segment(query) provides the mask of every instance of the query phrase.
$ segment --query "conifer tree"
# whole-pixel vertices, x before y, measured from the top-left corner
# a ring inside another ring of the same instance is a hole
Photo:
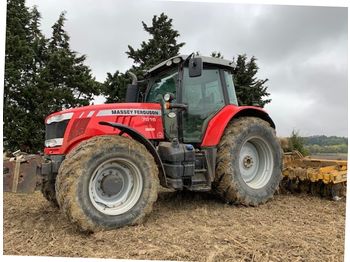
[[[148,25],[144,22],[142,22],[143,28],[146,32],[150,34],[150,40],[142,42],[140,48],[136,49],[129,45],[126,53],[129,58],[133,59],[134,63],[130,70],[137,75],[138,79],[142,79],[145,70],[149,69],[161,62],[171,57],[178,55],[180,48],[186,43],[177,43],[177,39],[180,35],[178,31],[174,29],[172,24],[173,20],[163,13],[158,16],[153,16],[152,25]],[[117,71],[113,74],[107,72],[107,78],[103,85],[103,93],[107,99],[106,103],[113,102],[122,102],[125,98],[127,84],[131,82],[131,80],[128,74]],[[140,85],[140,89],[145,88],[145,86]]]
[[[271,102],[271,99],[264,99],[264,97],[268,97],[270,95],[267,91],[267,86],[264,85],[269,79],[258,79],[256,76],[259,68],[256,62],[257,60],[253,55],[247,62],[247,57],[244,53],[243,55],[238,55],[237,59],[233,58],[233,78],[235,86],[236,93],[239,105],[257,105],[263,107],[267,104]],[[214,51],[211,53],[211,57],[224,59],[223,55],[220,52]]]
[[[48,44],[48,59],[46,67],[41,75],[42,79],[45,83],[53,96],[52,111],[56,111],[65,108],[88,105],[94,95],[98,95],[100,90],[100,84],[92,77],[90,68],[83,64],[87,57],[84,55],[79,55],[70,49],[69,38],[68,33],[64,30],[65,14],[63,11],[60,15],[56,23],[52,26],[53,32]]]
[[[145,31],[151,35],[151,38],[147,42],[143,41],[140,48],[135,50],[130,44],[128,47],[129,50],[125,53],[129,56],[128,57],[134,60],[134,66],[143,70],[148,69],[169,58],[178,55],[180,48],[186,43],[177,43],[177,39],[180,35],[178,31],[174,29],[172,24],[173,20],[163,13],[158,16],[154,15],[152,21],[152,25],[148,26],[145,22],[141,22]]]
[[[128,84],[129,84],[131,80],[127,77],[127,75],[122,73],[117,70],[113,75],[111,73],[107,73],[107,77],[104,83],[103,84],[103,91],[106,97],[106,103],[111,103],[120,102],[124,101],[126,94],[126,88]]]
[[[53,111],[50,109],[55,102],[52,99],[51,90],[45,85],[43,83],[42,73],[46,68],[48,61],[48,41],[42,33],[40,29],[41,15],[36,6],[30,9],[30,17],[29,26],[31,53],[32,56],[30,66],[30,81],[28,81],[21,95],[24,99],[25,103],[22,104],[22,108],[26,108],[26,114],[21,119],[17,119],[17,121],[25,120],[24,129],[23,126],[20,134],[19,134],[22,140],[17,147],[24,151],[28,151],[32,152],[41,151],[43,147],[45,131],[44,122],[45,117]]]
[[[92,77],[90,69],[84,65],[85,56],[80,56],[75,52],[70,50],[69,43],[69,37],[64,30],[65,15],[63,12],[53,27],[53,35],[51,39],[46,39],[40,30],[41,15],[35,6],[30,10],[26,7],[24,0],[7,0],[7,13],[6,43],[5,60],[4,117],[4,126],[5,148],[11,151],[19,149],[28,152],[36,152],[44,147],[44,135],[45,131],[44,119],[48,114],[70,107],[89,104],[93,95],[99,93],[100,84]]]
[[[30,23],[30,13],[23,0],[7,0],[7,20],[6,35],[4,89],[4,129],[5,145],[9,148],[18,148],[21,143],[25,147],[31,146],[25,143],[25,138],[29,133],[25,125],[28,124],[27,117],[29,111],[25,106],[27,102],[23,94],[27,93],[27,85],[31,82],[32,60],[33,57],[31,43],[31,37],[29,25]]]
[[[247,62],[247,57],[244,53],[244,55],[238,55],[237,60],[233,59],[234,61],[234,68],[233,72],[234,76],[233,78],[236,90],[239,105],[258,105],[262,107],[271,102],[271,99],[264,99],[264,97],[268,97],[270,95],[267,91],[267,86],[264,85],[269,79],[258,79],[256,76],[259,68],[256,62],[257,59],[253,56]]]
[[[244,55],[238,55],[237,60],[233,59],[233,63],[234,67],[233,71],[234,77],[234,81],[236,92],[237,97],[240,105],[258,105],[263,108],[266,104],[271,102],[271,99],[264,99],[264,97],[268,97],[270,95],[267,91],[267,86],[264,85],[269,79],[258,79],[256,75],[259,68],[256,62],[257,59],[253,56],[247,62],[247,57],[244,53]]]

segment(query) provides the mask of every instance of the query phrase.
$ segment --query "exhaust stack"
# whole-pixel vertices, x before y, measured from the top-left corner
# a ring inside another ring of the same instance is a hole
[[[131,77],[132,79],[132,83],[127,86],[127,90],[126,95],[125,102],[137,102],[138,100],[139,92],[139,88],[137,82],[137,76],[133,73],[129,71],[128,73]]]

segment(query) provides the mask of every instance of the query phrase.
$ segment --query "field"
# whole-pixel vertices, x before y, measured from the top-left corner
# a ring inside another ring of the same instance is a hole
[[[178,260],[209,261],[342,261],[344,250],[345,199],[336,202],[304,195],[276,195],[274,199],[266,204],[255,208],[228,205],[208,194],[184,192],[172,192],[163,190],[159,195],[154,210],[144,224],[106,232],[101,232],[89,235],[80,233],[57,209],[50,206],[40,193],[29,195],[16,195],[4,192],[4,255],[24,255],[109,258]]]
[[[318,159],[322,159],[339,160],[347,160],[348,158],[347,154],[343,153],[338,153],[334,154],[328,153],[322,153],[324,154],[318,153],[320,154],[315,154],[310,156],[310,158]]]

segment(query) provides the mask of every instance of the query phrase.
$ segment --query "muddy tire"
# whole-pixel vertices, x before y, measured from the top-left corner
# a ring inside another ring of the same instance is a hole
[[[47,201],[48,200],[53,207],[58,207],[58,203],[56,197],[55,185],[55,181],[54,179],[50,179],[48,180],[43,180],[41,187],[41,192]]]
[[[60,167],[56,182],[56,193],[58,204],[69,219],[83,231],[93,232],[117,228],[124,226],[137,224],[142,222],[147,214],[152,211],[153,203],[157,200],[158,176],[158,169],[153,157],[143,145],[129,138],[118,136],[98,136],[83,142],[68,154]]]
[[[216,167],[216,176],[214,180],[213,187],[214,191],[227,202],[249,206],[256,206],[265,202],[272,198],[279,185],[282,178],[282,150],[274,130],[267,122],[255,117],[242,117],[231,122],[227,127],[221,139],[218,149]]]

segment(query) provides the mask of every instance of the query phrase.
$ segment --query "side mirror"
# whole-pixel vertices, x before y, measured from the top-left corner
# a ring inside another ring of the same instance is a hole
[[[194,57],[189,60],[189,77],[196,77],[201,76],[202,72],[203,66],[202,58],[198,57]]]

